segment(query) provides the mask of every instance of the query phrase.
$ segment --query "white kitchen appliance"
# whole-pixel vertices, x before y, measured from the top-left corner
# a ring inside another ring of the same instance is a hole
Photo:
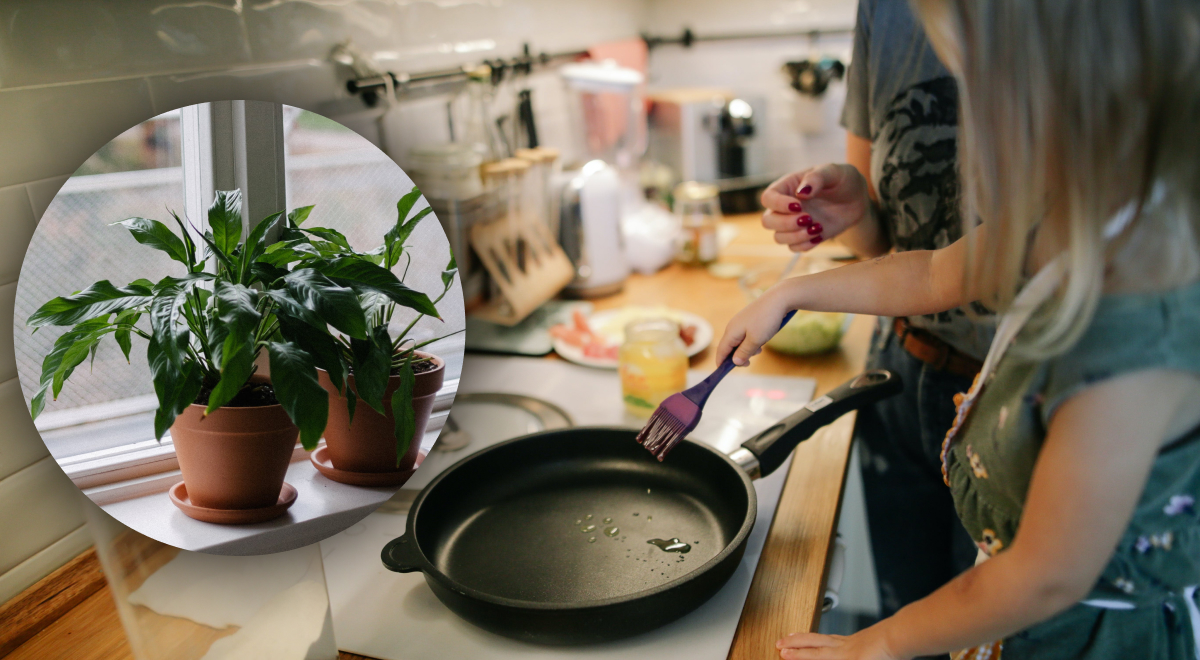
[[[589,62],[564,66],[559,70],[567,90],[565,95],[572,132],[578,141],[573,152],[582,156],[577,166],[567,168],[559,182],[561,194],[559,229],[559,241],[576,266],[576,279],[565,288],[564,294],[580,297],[605,296],[620,290],[629,273],[621,227],[622,218],[640,209],[642,202],[638,193],[637,166],[645,147],[646,129],[639,89],[644,79],[640,72],[606,61],[601,63]]]

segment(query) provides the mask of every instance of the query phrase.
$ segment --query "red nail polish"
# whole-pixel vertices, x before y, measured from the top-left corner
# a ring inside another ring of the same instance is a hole
[[[801,205],[796,202],[791,202],[788,207],[790,212],[799,213],[802,209]]]
[[[813,223],[808,227],[807,232],[811,235],[816,235],[822,233],[824,227],[819,223]]]
[[[811,216],[807,215],[802,215],[797,219],[797,223],[799,227],[807,227],[812,224],[812,220]]]
[[[823,240],[822,236],[818,235],[809,240],[814,245],[821,243]]]
[[[803,195],[807,195],[811,193],[813,189],[811,185],[806,185],[799,190],[799,194]]]

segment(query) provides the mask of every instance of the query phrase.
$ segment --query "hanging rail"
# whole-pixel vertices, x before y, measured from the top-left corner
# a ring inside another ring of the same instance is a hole
[[[821,28],[805,30],[787,31],[769,31],[698,35],[689,28],[685,28],[679,36],[656,36],[643,33],[642,38],[650,50],[665,45],[678,45],[688,48],[697,43],[746,40],[755,40],[793,38],[804,38],[815,39],[821,36],[845,36],[854,34],[853,28]]]
[[[398,95],[412,86],[462,82],[472,78],[490,80],[494,86],[510,75],[531,73],[535,69],[588,56],[587,50],[532,54],[527,43],[522,55],[510,58],[497,58],[455,67],[416,73],[390,72],[374,76],[347,80],[346,87],[351,94],[361,94],[367,105],[374,106],[378,101],[378,97],[387,87],[385,76],[390,77],[392,85]]]

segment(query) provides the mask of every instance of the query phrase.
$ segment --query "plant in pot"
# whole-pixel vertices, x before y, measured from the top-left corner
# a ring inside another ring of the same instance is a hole
[[[309,451],[317,445],[328,419],[328,397],[316,378],[321,358],[300,347],[296,336],[327,331],[327,323],[359,341],[367,339],[369,328],[355,291],[308,268],[286,269],[267,259],[269,233],[308,214],[312,207],[272,215],[256,225],[242,241],[241,191],[218,191],[208,213],[208,228],[201,232],[172,213],[179,235],[157,220],[135,217],[120,222],[140,244],[163,251],[187,270],[180,276],[168,276],[154,283],[143,278],[121,287],[104,280],[74,294],[50,299],[27,320],[28,327],[68,326],[43,361],[39,385],[30,406],[34,418],[43,410],[47,393],[57,398],[67,377],[111,334],[128,361],[134,335],[147,341],[146,353],[158,403],[154,419],[155,437],[160,440],[169,428],[184,481],[171,488],[172,500],[189,516],[213,522],[252,522],[282,515],[297,493],[283,480],[298,437]],[[274,380],[256,375],[256,358],[265,351]]]
[[[354,274],[354,279],[345,283],[358,292],[358,304],[369,325],[366,339],[343,332],[314,333],[306,329],[297,335],[297,344],[314,355],[328,356],[319,372],[320,383],[329,394],[329,421],[325,431],[326,447],[313,453],[310,460],[330,479],[358,485],[396,485],[404,482],[414,471],[420,444],[437,392],[443,383],[445,361],[419,349],[455,333],[418,342],[409,335],[418,322],[426,316],[440,318],[436,306],[452,288],[457,271],[453,256],[441,275],[441,291],[434,299],[403,284],[413,257],[404,243],[431,208],[411,213],[422,193],[415,187],[397,202],[397,221],[386,231],[381,246],[366,252],[355,251],[341,233],[328,228],[303,226],[304,217],[298,216],[286,221],[280,241],[269,248],[267,258],[297,269],[310,268],[328,275],[335,283],[345,274]],[[391,270],[407,259],[400,278]],[[394,337],[388,326],[406,323]]]

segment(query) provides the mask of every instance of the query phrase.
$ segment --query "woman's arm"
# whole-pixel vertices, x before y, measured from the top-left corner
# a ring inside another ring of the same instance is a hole
[[[1066,401],[1054,415],[1035,467],[1019,529],[1011,547],[891,617],[855,635],[843,638],[804,633],[780,640],[782,658],[902,658],[948,652],[1000,639],[1055,615],[1083,598],[1101,574],[1131,517],[1163,439],[1183,406],[1195,401],[1200,392],[1196,376],[1157,369],[1123,376],[1090,388]]]
[[[784,316],[789,311],[799,309],[815,311],[849,312],[888,316],[908,316],[938,312],[953,308],[973,300],[971,292],[963,290],[963,274],[968,243],[966,236],[947,247],[933,251],[911,251],[891,254],[808,276],[787,279],[773,287],[741,311],[730,321],[716,350],[718,363],[735,348],[734,364],[745,365],[778,330]],[[976,245],[986,243],[986,237],[978,234]],[[982,224],[971,232],[985,232]]]

